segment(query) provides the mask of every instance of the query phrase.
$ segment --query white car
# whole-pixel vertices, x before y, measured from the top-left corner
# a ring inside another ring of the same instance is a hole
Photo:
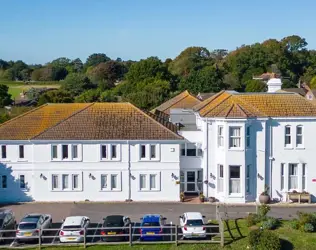
[[[183,236],[183,239],[190,238],[206,238],[206,229],[203,218],[205,217],[198,212],[187,212],[180,216],[180,224]]]
[[[90,218],[83,216],[70,216],[72,217],[68,217],[64,220],[60,230],[59,235],[60,242],[83,242],[84,240],[84,232],[85,228],[87,228],[90,222]]]

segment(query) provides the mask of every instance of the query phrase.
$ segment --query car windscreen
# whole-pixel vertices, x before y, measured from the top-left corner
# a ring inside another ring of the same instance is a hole
[[[103,226],[104,227],[123,227],[124,225],[124,223],[120,221],[104,221]]]
[[[75,229],[80,229],[83,227],[80,225],[66,225],[62,228],[65,229],[69,229],[72,230],[70,229],[77,230]]]
[[[203,221],[198,219],[199,220],[187,220],[187,223],[185,223],[189,226],[202,226],[203,225]]]
[[[144,222],[143,221],[142,226],[147,227],[154,226],[157,227],[155,226],[160,226],[160,223],[158,222]]]
[[[5,220],[1,219],[0,220],[0,227],[3,225],[3,221]]]
[[[37,225],[38,224],[32,223],[23,223],[19,225],[19,229],[24,230],[36,229]]]

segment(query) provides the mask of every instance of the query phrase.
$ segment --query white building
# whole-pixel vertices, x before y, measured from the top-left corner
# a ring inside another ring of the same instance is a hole
[[[179,201],[179,186],[177,182],[180,168],[179,145],[183,138],[176,133],[176,127],[168,122],[158,122],[153,114],[147,114],[130,104],[126,103],[98,103],[94,104],[50,104],[42,106],[0,125],[0,202],[33,201],[123,201],[127,200],[140,201],[146,200],[161,201]]]
[[[197,194],[202,191],[206,197],[214,197],[222,202],[241,203],[257,200],[265,185],[269,185],[272,198],[279,200],[285,200],[287,192],[294,190],[311,192],[314,202],[316,194],[316,171],[313,166],[313,154],[316,150],[316,105],[296,93],[279,92],[282,82],[274,79],[268,85],[268,93],[239,93],[232,91],[223,91],[214,95],[199,94],[199,99],[186,91],[158,107],[151,113],[146,113],[127,103],[65,104],[50,104],[42,106],[7,122],[0,126],[0,195],[2,202],[15,201],[123,201],[127,200],[140,201],[179,201],[180,191],[190,194]]]

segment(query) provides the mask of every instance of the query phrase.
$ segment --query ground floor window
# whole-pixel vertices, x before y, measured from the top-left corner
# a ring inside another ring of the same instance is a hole
[[[121,191],[121,176],[120,172],[111,172],[107,173],[103,173],[100,175],[100,179],[101,191]]]
[[[251,165],[247,165],[246,172],[246,193],[249,194],[250,192],[250,185],[251,179],[250,177]]]
[[[302,164],[302,190],[306,190],[306,164]]]
[[[286,164],[282,163],[281,166],[281,190],[284,190],[284,165]]]
[[[230,194],[241,193],[240,180],[240,166],[229,166],[229,192]]]
[[[139,190],[142,191],[155,191],[160,190],[160,173],[142,173],[140,174],[139,175]]]
[[[290,191],[292,189],[298,189],[298,164],[291,164],[293,163],[289,164],[289,187]]]
[[[223,165],[218,165],[218,192],[223,192],[224,190],[224,169]]]
[[[61,174],[52,174],[51,177],[51,189],[55,191],[79,191],[82,186],[82,179],[78,178],[80,177],[80,174],[72,174],[65,173]],[[21,175],[20,177],[20,184],[21,182]]]

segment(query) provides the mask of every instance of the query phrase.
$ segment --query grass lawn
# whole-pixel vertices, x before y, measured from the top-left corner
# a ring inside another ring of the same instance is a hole
[[[13,99],[18,98],[19,98],[20,93],[24,90],[26,90],[33,87],[36,88],[41,88],[45,87],[50,88],[59,88],[61,83],[52,81],[48,82],[33,82],[29,84],[25,84],[22,82],[8,81],[4,81],[0,80],[0,84],[3,84],[9,86],[9,92],[12,96]]]

